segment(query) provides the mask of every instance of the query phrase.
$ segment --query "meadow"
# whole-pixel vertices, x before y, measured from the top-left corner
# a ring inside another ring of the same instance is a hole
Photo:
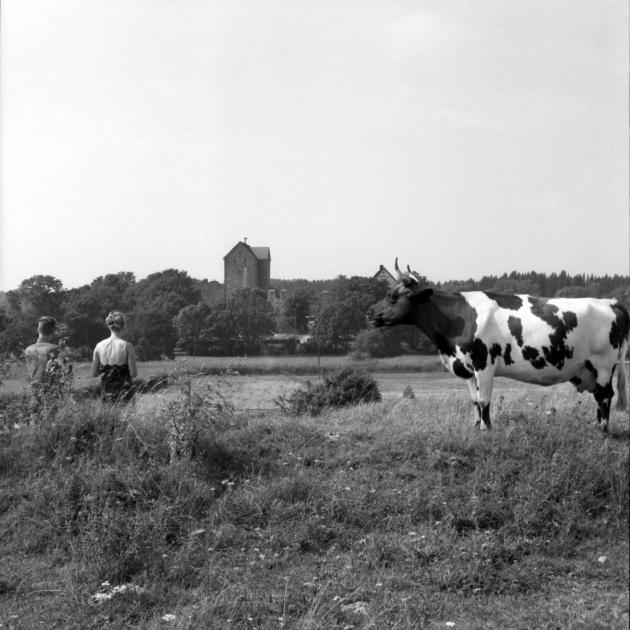
[[[218,628],[374,629],[461,628],[465,629],[628,628],[628,451],[630,424],[627,413],[614,412],[607,438],[594,426],[595,406],[589,395],[577,395],[571,386],[539,388],[498,379],[493,404],[494,431],[475,431],[466,388],[427,362],[428,372],[412,373],[406,359],[370,364],[382,393],[382,402],[329,410],[316,417],[284,415],[273,400],[318,377],[302,363],[256,359],[257,365],[231,362],[214,371],[195,361],[141,366],[143,378],[176,368],[168,388],[138,396],[130,407],[104,406],[99,401],[77,397],[52,410],[40,427],[13,426],[27,413],[18,394],[19,368],[6,381],[0,453],[0,628]],[[88,366],[77,366],[79,382]]]

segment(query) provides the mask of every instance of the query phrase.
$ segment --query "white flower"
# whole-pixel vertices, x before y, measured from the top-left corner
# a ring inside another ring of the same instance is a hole
[[[168,613],[162,616],[162,620],[167,621],[167,622],[174,621],[176,618],[176,616],[172,614]]]

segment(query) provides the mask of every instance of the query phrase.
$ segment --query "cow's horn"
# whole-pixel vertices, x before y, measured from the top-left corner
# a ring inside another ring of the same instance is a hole
[[[398,263],[398,259],[396,256],[395,263],[395,270],[398,276],[398,279],[401,279],[404,275],[399,268]]]
[[[413,280],[418,283],[419,283],[419,274],[416,272],[411,270],[410,266],[408,264],[407,266],[407,275]]]

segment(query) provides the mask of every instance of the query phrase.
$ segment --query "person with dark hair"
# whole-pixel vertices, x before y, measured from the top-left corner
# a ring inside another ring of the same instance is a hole
[[[57,323],[54,317],[48,316],[43,316],[39,319],[38,326],[38,338],[37,342],[27,347],[24,352],[28,374],[31,384],[40,383],[44,380],[47,362],[58,354],[58,346],[54,339]]]
[[[38,322],[38,338],[36,343],[30,345],[25,349],[24,353],[29,380],[31,398],[31,421],[35,421],[41,415],[46,396],[51,388],[51,372],[47,368],[49,362],[57,357],[59,349],[55,339],[56,327],[57,323],[54,317],[48,316],[41,316]]]
[[[135,352],[133,345],[122,338],[125,325],[124,315],[120,312],[114,311],[109,313],[105,321],[111,333],[110,337],[101,341],[96,345],[93,356],[92,369],[92,375],[96,377],[101,376],[101,396],[103,400],[112,402],[129,400],[133,396],[132,381],[137,375]]]

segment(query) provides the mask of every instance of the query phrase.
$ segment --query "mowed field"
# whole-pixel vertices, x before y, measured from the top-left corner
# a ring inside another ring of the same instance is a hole
[[[627,412],[614,412],[608,438],[594,426],[595,406],[591,395],[578,395],[570,385],[542,388],[497,378],[493,402],[493,432],[475,431],[467,387],[444,372],[413,372],[400,362],[368,363],[383,395],[383,402],[327,411],[316,417],[283,415],[273,399],[319,377],[304,364],[224,365],[217,375],[201,374],[201,366],[190,360],[185,374],[180,363],[142,365],[141,377],[165,373],[175,366],[181,374],[171,387],[140,396],[127,408],[105,408],[97,401],[72,402],[55,414],[47,428],[4,431],[0,445],[0,624],[6,628],[290,628],[303,629],[400,628],[528,629],[533,628],[628,628],[628,451],[630,425]],[[15,390],[21,379],[17,372],[9,389]],[[409,385],[416,398],[402,398]],[[88,366],[77,366],[79,382]]]

